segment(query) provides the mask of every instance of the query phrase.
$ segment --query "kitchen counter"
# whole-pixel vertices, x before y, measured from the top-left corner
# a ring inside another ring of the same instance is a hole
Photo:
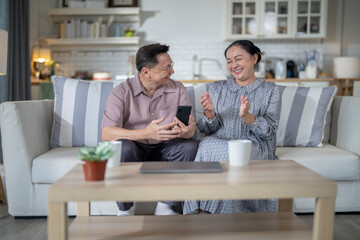
[[[333,78],[324,78],[308,79],[290,78],[281,79],[267,78],[266,81],[275,82],[330,82],[332,83],[336,80]],[[186,84],[184,83],[192,84],[203,83],[207,83],[215,81],[220,81],[218,80],[204,79],[200,79],[198,80],[176,80]]]
[[[334,85],[338,87],[338,94],[336,94],[340,96],[347,95],[352,95],[352,88],[349,84],[349,81],[360,81],[360,78],[352,79],[346,79],[326,78],[306,79],[292,78],[278,79],[270,78],[264,79],[270,82],[274,82],[278,84],[292,86],[314,86],[321,87]],[[33,95],[34,99],[53,98],[53,94],[50,94],[51,90],[48,88],[52,87],[50,80],[37,80],[33,78],[31,80],[32,89],[33,87],[41,85],[40,88],[43,90],[38,89],[34,89],[35,91]],[[197,84],[205,83],[209,83],[215,81],[219,81],[219,79],[205,79],[191,80],[176,80],[182,82],[186,86]]]
[[[279,79],[275,79],[271,78],[272,79],[265,79],[266,81],[275,82],[334,82],[334,78],[324,78],[308,79],[292,78]]]

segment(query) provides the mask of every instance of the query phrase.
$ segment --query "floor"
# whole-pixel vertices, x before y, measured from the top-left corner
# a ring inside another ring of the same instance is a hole
[[[0,204],[0,239],[9,240],[20,240],[24,239],[31,240],[47,240],[47,223],[45,218],[31,219],[16,219],[8,214],[8,210],[6,205]],[[336,214],[335,221],[335,229],[334,240],[351,240],[360,239],[360,213],[345,213],[340,214]],[[310,226],[312,226],[313,214],[301,214],[297,216],[299,216],[304,222]],[[74,219],[69,219],[69,225]]]

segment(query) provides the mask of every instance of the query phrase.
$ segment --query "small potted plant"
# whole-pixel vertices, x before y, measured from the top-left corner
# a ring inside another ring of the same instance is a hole
[[[106,167],[107,160],[113,156],[114,154],[113,148],[111,142],[101,142],[94,148],[89,147],[85,146],[82,146],[78,155],[76,156],[84,162],[83,167],[85,178],[85,180],[90,181],[96,181],[103,180],[104,178]]]

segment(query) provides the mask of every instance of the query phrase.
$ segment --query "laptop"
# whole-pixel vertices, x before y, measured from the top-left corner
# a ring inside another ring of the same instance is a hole
[[[144,162],[141,167],[139,171],[141,172],[139,173],[218,173],[223,171],[221,164],[218,162],[168,162],[164,161],[166,162]]]

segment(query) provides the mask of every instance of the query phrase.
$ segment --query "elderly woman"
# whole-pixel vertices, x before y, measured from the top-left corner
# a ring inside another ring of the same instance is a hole
[[[225,51],[228,70],[233,77],[227,80],[214,82],[211,85],[208,92],[201,96],[201,104],[204,109],[204,113],[197,123],[198,129],[207,135],[200,143],[195,161],[202,162],[219,161],[228,159],[228,140],[237,139],[247,139],[252,141],[251,160],[275,160],[276,134],[280,116],[281,102],[280,92],[274,83],[267,82],[263,79],[256,79],[254,71],[254,67],[261,59],[261,53],[259,48],[254,45],[251,41],[245,40],[234,41]],[[184,214],[201,213],[230,213],[264,211],[275,211],[277,202],[274,198],[265,200],[216,200],[186,201],[184,207]]]

